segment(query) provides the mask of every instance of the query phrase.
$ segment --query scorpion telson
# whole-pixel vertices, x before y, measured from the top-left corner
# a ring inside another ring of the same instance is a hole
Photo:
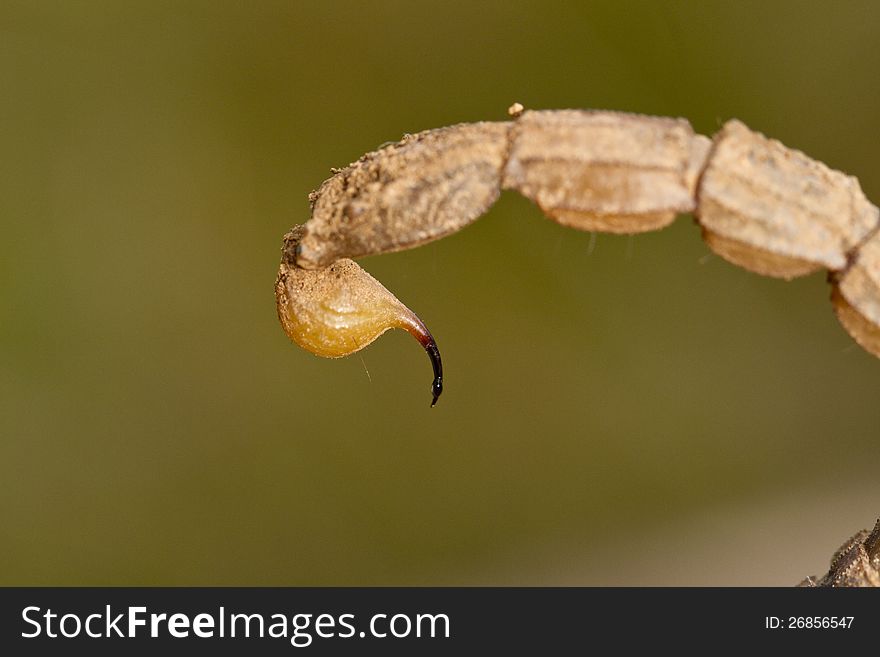
[[[524,111],[518,103],[509,109],[512,121],[467,123],[421,132],[367,154],[332,176],[310,195],[311,219],[286,235],[276,289],[279,319],[292,341],[320,356],[339,357],[360,350],[390,328],[404,328],[418,339],[431,358],[435,377],[432,387],[434,404],[443,389],[440,356],[432,336],[418,317],[350,259],[411,248],[459,231],[487,211],[503,189],[514,189],[535,202],[550,219],[579,230],[631,234],[664,228],[681,213],[694,213],[708,247],[731,263],[762,275],[789,279],[825,269],[833,286],[831,301],[841,324],[862,347],[880,358],[880,210],[865,197],[856,178],[835,170],[751,129],[733,118],[711,139],[693,132],[687,120],[603,111],[571,110]]]
[[[442,391],[442,366],[439,350],[432,335],[420,318],[377,281],[352,260],[341,259],[322,269],[309,270],[298,267],[294,261],[304,229],[298,225],[285,235],[282,259],[275,290],[278,315],[285,332],[295,343],[316,355],[333,358],[349,355],[367,346],[387,330],[394,328],[406,330],[418,340],[430,358],[434,374],[431,406],[435,405]]]

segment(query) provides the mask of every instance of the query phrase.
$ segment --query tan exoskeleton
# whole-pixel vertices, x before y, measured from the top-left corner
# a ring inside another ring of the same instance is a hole
[[[863,194],[857,180],[753,131],[734,118],[711,139],[694,133],[686,120],[602,111],[571,110],[525,111],[517,104],[510,108],[511,121],[461,124],[405,136],[403,140],[370,153],[335,174],[310,195],[312,218],[286,235],[276,289],[278,313],[285,331],[298,345],[322,357],[340,357],[361,350],[389,328],[404,328],[419,339],[434,363],[433,403],[442,391],[442,372],[436,343],[418,317],[350,259],[411,248],[456,232],[482,215],[506,188],[519,191],[558,223],[582,230],[632,234],[664,228],[682,213],[693,212],[709,247],[728,261],[760,274],[789,279],[826,268],[833,287],[831,301],[842,325],[862,347],[880,358],[880,212]]]

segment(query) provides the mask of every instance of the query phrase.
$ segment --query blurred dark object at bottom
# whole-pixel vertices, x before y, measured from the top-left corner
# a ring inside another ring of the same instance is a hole
[[[842,545],[832,558],[830,569],[827,574],[820,578],[809,577],[802,581],[798,586],[807,587],[880,587],[880,518],[872,531],[862,530]]]

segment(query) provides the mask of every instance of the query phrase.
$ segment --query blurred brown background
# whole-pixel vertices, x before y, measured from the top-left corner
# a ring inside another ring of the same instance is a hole
[[[395,331],[357,356],[335,362],[314,357],[290,344],[274,316],[273,285],[283,232],[308,217],[307,193],[338,167],[401,134],[463,121],[502,119],[513,100],[532,108],[589,107],[687,117],[708,135],[730,116],[859,178],[869,198],[880,199],[878,6],[873,2],[510,3],[306,2],[5,2],[0,10],[0,584],[279,584],[789,584],[824,570],[834,548],[880,515],[880,363],[855,346],[834,320],[822,274],[789,283],[757,277],[710,256],[689,216],[659,233],[630,238],[583,234],[554,225],[526,200],[507,192],[487,216],[454,237],[408,252],[363,260],[364,266],[421,315],[439,341],[447,372],[446,391],[436,409],[429,409],[430,367],[417,343]]]

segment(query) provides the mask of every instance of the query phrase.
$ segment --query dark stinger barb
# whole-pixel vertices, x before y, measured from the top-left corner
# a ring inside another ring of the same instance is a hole
[[[434,379],[432,383],[432,397],[431,407],[434,407],[443,391],[442,380],[442,366],[440,353],[438,348],[432,337],[427,341],[423,345],[431,361],[434,374]]]
[[[417,339],[429,356],[432,365],[434,376],[432,384],[432,400],[431,407],[435,406],[439,397],[442,393],[443,388],[442,383],[442,366],[440,352],[432,335],[423,322],[413,313],[409,311],[410,315],[407,322],[401,326]]]

